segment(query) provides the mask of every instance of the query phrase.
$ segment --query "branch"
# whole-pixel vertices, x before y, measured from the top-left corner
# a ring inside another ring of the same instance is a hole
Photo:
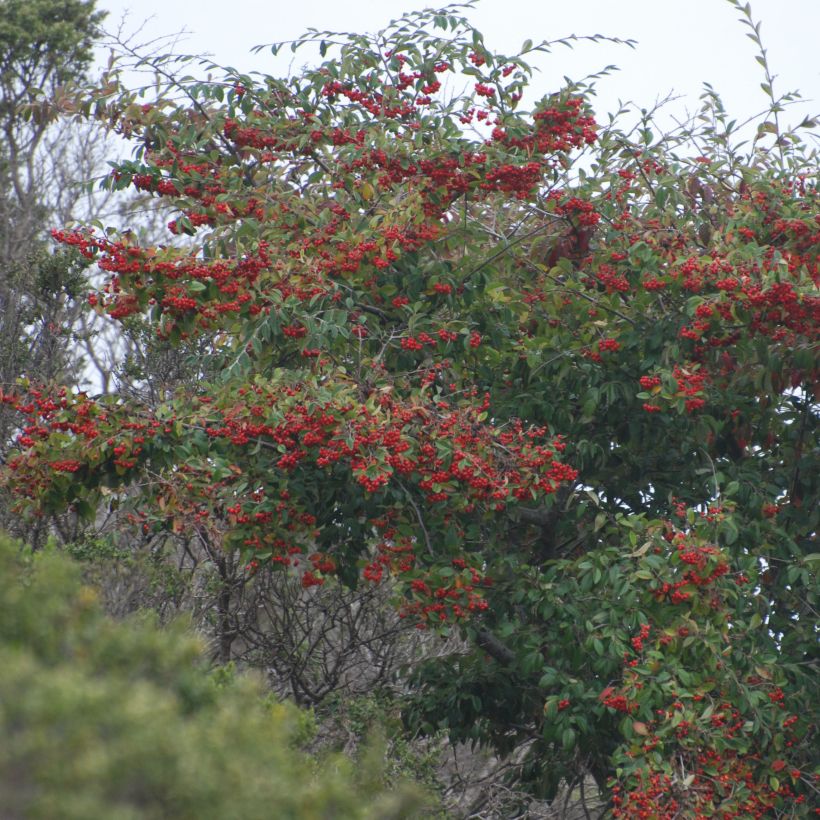
[[[475,639],[476,645],[503,666],[508,666],[516,657],[515,652],[501,642],[497,637],[487,630],[479,629],[476,633]]]

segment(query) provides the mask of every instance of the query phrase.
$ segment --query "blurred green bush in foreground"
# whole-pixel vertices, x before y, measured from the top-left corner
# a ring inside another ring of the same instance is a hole
[[[318,762],[297,748],[311,732],[311,718],[294,707],[267,699],[260,680],[223,669],[213,674],[202,660],[201,645],[181,624],[164,631],[146,619],[117,622],[102,614],[95,590],[82,584],[75,566],[66,558],[46,552],[32,555],[0,536],[0,753],[0,805],[3,817],[64,818],[119,820],[134,818],[382,818],[410,816],[422,804],[417,793],[404,788],[385,793],[375,749],[353,775],[350,760],[338,757]]]

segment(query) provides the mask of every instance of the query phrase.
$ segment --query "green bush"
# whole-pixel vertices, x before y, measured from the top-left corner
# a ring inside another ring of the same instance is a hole
[[[115,622],[102,613],[95,590],[81,584],[77,567],[60,554],[27,554],[6,538],[0,538],[0,773],[0,804],[6,817],[67,818],[122,820],[129,818],[310,818],[409,817],[421,804],[418,794],[407,787],[385,793],[376,763],[353,776],[349,760],[339,757],[318,762],[297,748],[311,720],[294,707],[266,699],[259,679],[223,670],[213,675],[204,663],[200,644],[180,623],[165,631],[146,619]]]

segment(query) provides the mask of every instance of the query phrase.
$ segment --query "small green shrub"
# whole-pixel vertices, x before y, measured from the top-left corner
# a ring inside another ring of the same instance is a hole
[[[180,623],[163,630],[146,617],[118,622],[104,616],[93,588],[82,585],[77,567],[63,556],[49,553],[30,555],[5,538],[0,538],[0,771],[0,803],[6,817],[130,820],[134,818],[301,818],[409,817],[421,806],[420,794],[406,787],[387,792],[374,762],[355,777],[349,760],[339,755],[319,762],[299,750],[298,743],[310,735],[310,720],[290,705],[270,702],[259,679],[227,670],[211,673],[204,662],[199,641]]]

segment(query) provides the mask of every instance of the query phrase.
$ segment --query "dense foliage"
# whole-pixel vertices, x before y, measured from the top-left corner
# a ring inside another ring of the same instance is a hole
[[[597,782],[614,817],[799,816],[811,804],[816,658],[816,359],[820,225],[814,160],[799,136],[781,129],[769,77],[772,112],[744,153],[716,94],[706,91],[700,121],[671,134],[655,133],[651,112],[631,131],[595,122],[587,85],[571,83],[529,106],[530,56],[551,46],[527,41],[516,55],[496,55],[456,9],[408,15],[373,37],[312,32],[292,47],[318,45],[323,63],[283,80],[226,71],[219,81],[175,78],[165,64],[156,98],[116,87],[116,77],[86,101],[86,109],[135,144],[133,158],[117,163],[106,186],[150,192],[174,211],[168,244],[146,247],[131,232],[87,227],[55,231],[55,238],[110,274],[106,285],[88,297],[93,310],[169,344],[202,345],[198,380],[148,399],[124,394],[97,397],[34,383],[4,390],[3,401],[21,414],[18,451],[5,468],[21,513],[40,516],[68,509],[93,519],[103,503],[118,506],[135,535],[187,534],[231,564],[230,585],[249,589],[276,571],[296,572],[303,587],[388,585],[402,617],[422,629],[459,630],[471,647],[415,665],[405,712],[409,725],[518,754],[517,780],[549,800],[563,783]],[[232,637],[223,633],[222,659],[231,658]]]
[[[408,817],[420,804],[419,795],[404,788],[386,794],[379,783],[379,761],[369,758],[357,781],[349,761],[334,758],[321,764],[297,750],[313,730],[308,717],[294,707],[265,699],[261,680],[238,675],[225,668],[210,673],[203,662],[202,645],[179,625],[173,631],[161,630],[144,619],[116,623],[102,613],[95,590],[80,583],[77,567],[58,555],[19,556],[19,546],[4,538],[0,544],[0,722],[5,741],[0,756],[0,801],[6,816],[78,818],[82,820],[174,817],[178,818],[269,817],[273,805],[277,817],[307,818]]]

